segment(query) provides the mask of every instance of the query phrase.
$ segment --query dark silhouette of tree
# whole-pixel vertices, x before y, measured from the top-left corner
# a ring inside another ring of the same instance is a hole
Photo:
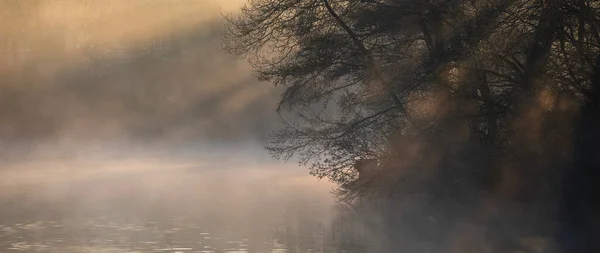
[[[310,165],[310,173],[321,178],[326,177],[340,184],[340,197],[357,205],[377,199],[381,216],[388,221],[389,234],[410,222],[411,237],[437,243],[429,251],[469,251],[447,235],[455,233],[480,234],[474,223],[485,227],[486,246],[498,252],[531,248],[534,240],[536,245],[558,243],[565,252],[594,252],[598,250],[600,189],[597,185],[600,165],[600,87],[600,1],[564,0],[251,0],[242,10],[241,16],[229,16],[225,46],[230,52],[248,57],[260,79],[285,87],[278,109],[286,126],[275,133],[268,150],[278,158],[299,160],[301,164]]]

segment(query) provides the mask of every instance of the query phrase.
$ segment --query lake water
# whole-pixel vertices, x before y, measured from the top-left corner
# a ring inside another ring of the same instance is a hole
[[[0,186],[0,252],[202,252],[206,253],[215,252],[241,253],[246,252],[322,252],[326,240],[332,215],[333,203],[330,184],[318,181],[296,166],[267,165],[236,168],[237,164],[222,163],[220,169],[212,169],[199,166],[174,166],[152,162],[134,166],[125,162],[114,162],[105,167],[87,170],[74,170],[32,169],[10,170],[2,171]]]
[[[271,229],[270,240],[255,240],[222,234],[212,233],[206,227],[184,218],[160,222],[136,220],[121,220],[117,217],[97,217],[86,219],[35,221],[0,225],[0,251],[5,252],[173,252],[202,252],[206,253],[217,252],[237,253],[250,252],[290,252],[289,247],[282,243],[281,233],[275,228]],[[301,247],[307,247],[307,252],[319,252],[319,240],[307,243]]]

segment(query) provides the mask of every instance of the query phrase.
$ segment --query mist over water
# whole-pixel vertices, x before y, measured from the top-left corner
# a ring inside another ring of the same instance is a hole
[[[599,1],[491,1],[177,0],[1,0],[0,5],[0,252],[163,252],[242,253],[461,252],[600,252],[597,244],[600,224],[597,183],[600,151],[600,42]],[[281,163],[267,154],[267,149],[274,157],[295,160],[310,168]]]
[[[260,154],[232,148],[226,153],[216,151],[211,154],[199,154],[195,157],[138,155],[134,157],[126,157],[83,160],[36,161],[21,165],[18,170],[4,169],[1,184],[2,192],[0,199],[0,251],[5,252],[202,252],[269,252],[275,248],[287,249],[290,237],[303,238],[292,246],[319,251],[323,246],[323,234],[329,226],[333,209],[330,184],[309,176],[300,168],[261,161]]]
[[[309,176],[304,169],[276,162],[262,149],[267,133],[280,122],[274,111],[280,93],[269,84],[256,82],[247,63],[221,51],[222,13],[235,12],[243,1],[95,1],[97,0],[0,1],[0,222],[0,252],[264,252],[292,250],[321,251],[323,246],[323,234],[328,228],[332,214],[331,184]]]

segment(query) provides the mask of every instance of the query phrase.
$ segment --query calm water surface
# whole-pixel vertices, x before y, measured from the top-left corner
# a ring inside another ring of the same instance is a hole
[[[0,194],[0,252],[230,252],[322,252],[330,226],[333,203],[329,184],[310,177],[301,168],[269,166],[265,165],[260,168],[235,168],[238,164],[227,167],[223,161],[221,169],[213,169],[200,167],[180,168],[164,165],[126,166],[113,170],[102,168],[92,173],[66,173],[49,169],[41,171],[29,169],[16,170],[17,176],[3,172],[2,190]]]

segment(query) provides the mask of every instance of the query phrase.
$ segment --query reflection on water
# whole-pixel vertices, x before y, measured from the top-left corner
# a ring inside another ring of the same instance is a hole
[[[65,220],[31,221],[20,223],[5,223],[0,226],[0,251],[5,252],[173,252],[202,252],[206,253],[217,252],[234,253],[257,252],[322,252],[325,234],[324,227],[314,231],[296,231],[292,228],[283,226],[270,229],[269,240],[254,240],[213,233],[204,226],[190,219],[182,218],[159,222],[136,220],[124,220],[117,217],[96,217],[94,218]],[[286,245],[293,242],[295,245]]]
[[[270,170],[265,164],[258,168],[238,168],[230,163],[221,162],[218,170],[160,165],[156,162],[134,166],[125,162],[115,162],[113,171],[104,168],[95,173],[93,168],[88,169],[88,173],[69,178],[51,169],[42,170],[24,169],[15,172],[22,176],[12,176],[12,184],[0,183],[0,252],[171,252],[222,252],[233,253],[256,252],[324,252],[331,220],[332,203],[329,184],[320,183],[301,170],[282,167]],[[1,179],[10,171],[0,172]],[[44,176],[44,181],[30,174]],[[211,163],[206,158],[203,163]]]
[[[272,240],[262,241],[254,241],[247,238],[234,238],[212,233],[204,226],[182,218],[174,220],[159,222],[129,221],[119,220],[115,217],[97,217],[88,219],[56,221],[35,221],[20,223],[0,225],[0,251],[5,252],[174,252],[202,252],[206,253],[215,252],[240,253],[249,252],[289,252],[289,247],[282,242],[282,233],[271,233]],[[308,252],[318,252],[323,247],[315,242],[304,241],[309,245],[301,245]],[[271,231],[283,232],[276,228]]]

